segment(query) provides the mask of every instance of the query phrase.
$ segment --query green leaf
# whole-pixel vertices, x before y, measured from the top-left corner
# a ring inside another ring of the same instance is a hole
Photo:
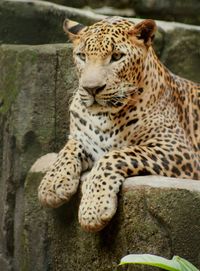
[[[154,255],[146,254],[132,254],[126,256],[121,259],[120,265],[129,264],[142,264],[157,267],[167,270],[172,271],[180,271],[181,269],[181,267],[179,263],[176,259],[168,260],[162,257]]]
[[[187,270],[194,271],[198,271],[200,270],[196,268],[193,264],[186,260],[178,256],[174,256],[172,260],[176,261],[180,264],[181,268],[182,271],[189,271]]]

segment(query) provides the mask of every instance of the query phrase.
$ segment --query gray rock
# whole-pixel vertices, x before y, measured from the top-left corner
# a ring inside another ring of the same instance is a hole
[[[195,24],[200,25],[200,19],[199,15],[200,11],[200,2],[197,0],[181,1],[183,0],[139,0],[141,1],[135,0],[117,0],[119,1],[111,0],[94,1],[90,0],[58,0],[51,0],[51,2],[57,3],[63,5],[79,8],[84,8],[82,7],[88,6],[92,7],[94,10],[100,8],[105,7],[113,7],[114,10],[118,9],[120,15],[124,10],[126,15],[126,9],[132,10],[133,13],[136,13],[136,16],[141,17],[145,17],[164,20],[169,21],[177,21],[190,24]],[[105,10],[105,14],[107,14]]]
[[[6,271],[11,271],[12,269],[10,261],[9,263],[0,253],[0,264],[1,270]]]
[[[0,43],[33,44],[53,43],[66,42],[66,37],[63,32],[62,27],[62,23],[65,17],[75,20],[87,25],[105,17],[88,11],[83,11],[78,9],[60,6],[55,4],[31,0],[3,0],[0,4],[0,35],[1,39]],[[159,21],[157,21],[158,29],[155,41],[155,48],[157,53],[164,63],[168,67],[177,74],[198,82],[199,80],[200,60],[200,34],[200,27],[196,26],[188,25],[177,23],[170,23]],[[0,95],[0,109],[5,102]],[[131,19],[136,23],[141,20],[136,19]]]
[[[167,66],[170,70],[179,75],[188,79],[198,82],[200,82],[199,72],[200,68],[200,35],[198,31],[194,30],[187,31],[182,29],[181,32],[179,28],[175,28],[175,29],[166,33],[165,42],[165,46],[161,58],[162,60]]]
[[[80,192],[67,204],[55,210],[46,210],[40,207],[37,198],[37,188],[40,180],[43,174],[39,172],[35,168],[34,172],[29,172],[25,184],[25,211],[23,237],[24,256],[20,268],[23,270],[32,270],[33,265],[35,270],[80,270],[84,271],[89,270],[125,270],[116,267],[122,256],[131,253],[150,253],[164,256],[170,259],[174,254],[184,257],[192,262],[198,267],[200,266],[199,256],[200,244],[200,183],[197,181],[190,181],[154,176],[129,178],[124,184],[119,196],[119,207],[117,213],[112,221],[103,231],[93,234],[83,232],[80,227],[77,220],[77,215],[80,198]],[[153,270],[148,267],[141,270]],[[134,271],[142,269],[134,267]]]
[[[89,10],[95,12],[95,13],[104,15],[109,16],[114,16],[131,17],[135,17],[136,15],[134,10],[129,8],[123,8],[123,9],[111,7],[109,6],[105,6],[98,8],[92,9],[91,7],[87,6],[83,8],[85,9],[83,10]]]
[[[145,0],[137,1],[139,0],[135,0],[130,2],[132,2],[131,8],[132,7],[133,7],[138,15],[146,17],[149,17],[162,20],[177,21],[190,24],[195,24],[199,25],[200,23],[200,19],[199,15],[200,11],[200,2],[197,0],[191,0],[187,1],[177,0]]]
[[[103,18],[103,16],[95,14],[89,11],[83,11],[76,9],[68,7],[61,6],[47,2],[30,0],[2,0],[0,3],[0,43],[21,44],[36,44],[57,43],[66,42],[66,37],[62,29],[62,25],[65,18],[69,18],[73,20],[77,20],[85,24],[90,24],[94,22]]]
[[[0,253],[9,261],[13,260],[18,271],[18,261],[21,257],[21,251],[20,247],[22,226],[22,221],[24,210],[23,195],[24,197],[23,183],[28,170],[31,166],[38,156],[48,152],[60,149],[62,144],[66,141],[68,126],[68,105],[72,90],[76,88],[76,81],[74,69],[71,56],[71,45],[46,45],[34,47],[35,46],[15,45],[2,45],[0,48],[0,64],[1,68],[0,79],[0,94],[1,98],[4,102],[0,109],[0,122],[1,126],[0,135],[0,166],[1,170],[0,181]]]

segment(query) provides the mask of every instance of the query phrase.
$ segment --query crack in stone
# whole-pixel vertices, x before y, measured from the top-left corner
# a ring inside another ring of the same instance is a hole
[[[56,56],[55,69],[54,82],[55,80],[54,95],[54,141],[55,139],[54,146],[54,151],[57,151],[57,146],[58,148],[57,143],[57,116],[58,112],[57,107],[57,87],[58,79],[59,63],[59,53],[57,49],[56,51]]]
[[[145,208],[147,211],[150,217],[159,228],[160,229],[161,229],[164,234],[165,238],[166,237],[168,244],[169,257],[172,258],[174,256],[173,245],[172,239],[171,236],[171,231],[166,223],[163,219],[162,217],[161,217],[156,213],[153,211],[153,209],[149,206],[147,196],[145,193],[144,198],[144,204]]]
[[[8,138],[6,142],[4,141],[5,146],[5,151],[3,154],[3,159],[5,159],[5,161],[2,166],[3,169],[5,173],[2,176],[2,181],[4,182],[5,188],[5,195],[4,204],[5,204],[3,217],[2,222],[2,227],[5,240],[4,248],[5,250],[4,252],[6,260],[12,262],[12,261],[14,254],[14,222],[15,224],[14,217],[15,210],[16,194],[16,189],[15,174],[14,169],[15,171],[16,147],[15,138],[14,136],[10,136],[11,131],[9,129],[6,133],[8,137]]]

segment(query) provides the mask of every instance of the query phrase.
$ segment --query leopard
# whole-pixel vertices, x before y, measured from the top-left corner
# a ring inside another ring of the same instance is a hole
[[[79,84],[73,95],[72,101],[70,105],[70,130],[67,143],[58,154],[56,160],[44,176],[38,188],[38,197],[42,206],[56,208],[69,201],[79,188],[81,175],[84,171],[90,171],[81,185],[81,198],[78,213],[78,220],[83,230],[90,232],[97,232],[101,230],[110,222],[117,210],[118,194],[123,183],[129,177],[139,176],[158,175],[175,178],[200,180],[200,84],[181,77],[171,72],[158,58],[153,47],[153,42],[157,29],[156,21],[149,19],[144,19],[140,22],[134,23],[129,19],[116,16],[106,18],[89,26],[65,18],[63,29],[72,43],[74,63],[76,67]]]

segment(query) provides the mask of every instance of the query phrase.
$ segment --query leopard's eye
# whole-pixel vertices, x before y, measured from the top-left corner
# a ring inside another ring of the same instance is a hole
[[[83,61],[85,62],[86,58],[86,57],[85,53],[77,53],[76,55]]]
[[[111,57],[111,61],[109,62],[114,62],[119,61],[124,55],[125,57],[125,54],[121,52],[116,52],[118,53],[113,53]]]

